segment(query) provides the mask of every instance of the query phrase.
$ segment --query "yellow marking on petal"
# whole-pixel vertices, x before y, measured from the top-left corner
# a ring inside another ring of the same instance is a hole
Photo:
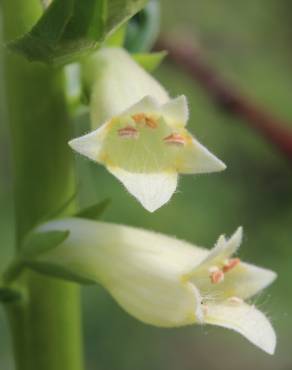
[[[193,146],[193,139],[191,135],[187,134],[186,134],[184,135],[183,135],[185,140],[185,144],[189,146]]]
[[[183,283],[185,283],[189,281],[191,277],[191,274],[185,274],[180,277],[180,281]]]
[[[103,152],[100,156],[100,161],[104,162],[105,163],[106,163],[108,159],[108,155],[104,153]]]
[[[107,166],[114,167],[112,168],[116,167],[116,166],[112,160],[111,160],[109,155],[108,154],[108,153],[103,152],[100,156],[99,161],[103,163]]]
[[[183,168],[183,164],[184,162],[181,158],[177,158],[174,163],[174,166],[175,170],[179,173],[181,168]]]
[[[187,314],[186,319],[187,317],[187,322],[195,322],[197,318],[196,319],[196,315],[192,312],[191,312]]]
[[[106,128],[107,132],[111,131],[114,126],[119,123],[119,117],[115,117],[113,118],[107,123]]]

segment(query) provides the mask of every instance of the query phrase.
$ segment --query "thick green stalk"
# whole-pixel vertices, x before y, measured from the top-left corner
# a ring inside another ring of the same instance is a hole
[[[73,182],[72,159],[67,144],[69,136],[69,123],[65,100],[63,71],[27,61],[18,55],[5,51],[4,60],[4,74],[6,115],[10,127],[13,164],[16,231],[16,239],[18,247],[25,233],[48,214],[57,209],[72,195],[74,182]],[[82,370],[81,336],[80,329],[80,303],[79,288],[75,285],[44,277],[35,273],[29,272],[23,278],[21,283],[25,293],[22,301],[6,306],[10,322],[17,370]],[[29,29],[41,13],[42,9],[40,0],[1,0],[0,4],[3,20],[4,42],[14,39]]]

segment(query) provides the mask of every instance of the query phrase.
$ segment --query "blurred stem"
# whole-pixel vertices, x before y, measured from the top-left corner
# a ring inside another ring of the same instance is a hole
[[[74,186],[72,164],[72,159],[67,144],[69,133],[68,117],[65,98],[63,69],[58,70],[35,63],[31,63],[5,49],[3,62],[4,74],[6,116],[10,127],[14,182],[14,193],[17,249],[19,249],[21,240],[27,231],[47,215],[58,208],[72,195]],[[7,312],[11,328],[17,370],[82,370],[80,310],[80,292],[76,285],[41,276],[35,273],[28,272],[20,282],[26,297],[17,303],[6,304]],[[3,18],[4,42],[10,41],[28,30],[40,15],[42,10],[41,2],[37,0],[1,0],[0,7]]]

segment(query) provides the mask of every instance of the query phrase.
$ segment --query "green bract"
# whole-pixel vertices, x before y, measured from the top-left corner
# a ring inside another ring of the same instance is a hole
[[[143,322],[162,327],[173,327],[197,323],[218,325],[232,329],[240,333],[253,343],[272,355],[274,351],[276,340],[274,331],[266,316],[253,306],[243,301],[259,292],[275,279],[276,274],[272,271],[241,262],[238,258],[232,257],[240,245],[242,237],[242,231],[240,227],[229,240],[221,235],[214,249],[210,251],[161,234],[126,226],[72,218],[48,223],[40,227],[38,232],[47,232],[51,230],[70,230],[69,236],[62,244],[39,255],[34,260],[34,266],[46,273],[63,272],[63,277],[70,276],[77,280],[81,278],[102,284],[126,311]]]
[[[170,99],[164,88],[150,75],[144,70],[123,49],[102,49],[86,66],[85,83],[87,87],[92,89],[91,100],[91,119],[93,128],[99,127],[89,134],[73,140],[69,144],[73,149],[89,158],[106,166],[109,171],[121,181],[130,193],[136,197],[147,210],[153,212],[168,201],[176,189],[179,173],[187,174],[204,173],[225,170],[225,165],[202,145],[185,128],[188,118],[188,108],[186,99],[183,95],[175,99]]]
[[[166,57],[167,53],[166,51],[159,51],[161,52],[145,53],[138,53],[132,54],[133,59],[139,64],[146,70],[150,72],[154,71],[161,63],[165,57]]]

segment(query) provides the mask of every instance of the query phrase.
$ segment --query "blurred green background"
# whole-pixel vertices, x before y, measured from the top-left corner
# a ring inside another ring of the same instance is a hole
[[[88,370],[194,370],[229,370],[233,369],[282,370],[292,369],[291,337],[292,333],[292,204],[291,200],[292,184],[292,166],[269,144],[241,121],[226,115],[215,107],[199,86],[175,66],[166,62],[155,73],[174,97],[182,93],[188,96],[191,113],[189,128],[203,143],[228,165],[228,170],[219,174],[182,177],[177,192],[170,203],[153,214],[147,213],[130,195],[125,192],[117,181],[101,167],[78,158],[79,180],[83,205],[111,196],[113,202],[104,215],[104,220],[126,223],[168,233],[210,248],[220,233],[231,234],[239,224],[244,226],[245,236],[240,255],[246,260],[277,271],[279,277],[272,287],[256,298],[255,302],[272,320],[278,335],[278,347],[275,355],[271,357],[258,350],[237,334],[227,330],[206,326],[194,326],[185,328],[162,330],[139,323],[122,311],[105,291],[98,287],[84,288],[85,351]],[[162,0],[162,31],[173,36],[186,36],[202,49],[208,61],[245,93],[260,104],[292,124],[292,49],[291,45],[292,29],[292,4],[290,0],[195,0]],[[13,240],[13,219],[11,203],[11,179],[7,128],[1,122],[0,131],[0,238],[1,248],[0,263],[2,269],[9,258]],[[0,368],[5,370],[13,369],[9,336],[3,312],[1,313],[0,328]]]

